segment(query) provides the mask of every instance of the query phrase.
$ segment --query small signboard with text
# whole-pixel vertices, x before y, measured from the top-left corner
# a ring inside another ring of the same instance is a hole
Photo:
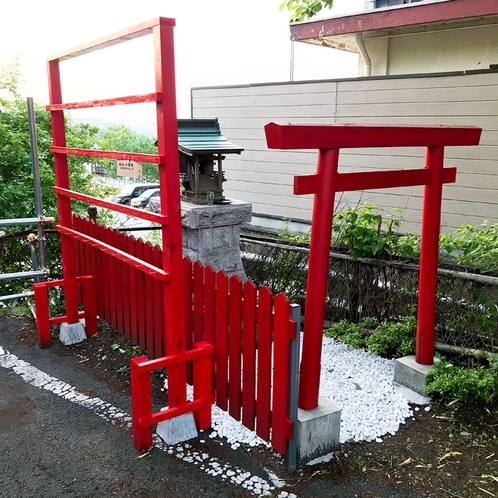
[[[117,160],[117,176],[120,176],[136,178],[142,178],[142,164],[130,159],[128,160]]]

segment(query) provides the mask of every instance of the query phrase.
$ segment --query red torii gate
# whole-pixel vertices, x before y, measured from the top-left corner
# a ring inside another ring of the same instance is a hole
[[[318,406],[322,340],[335,192],[424,185],[418,307],[418,318],[416,342],[416,362],[430,366],[433,362],[435,339],[435,319],[438,255],[441,212],[442,183],[454,183],[456,179],[456,168],[444,168],[444,146],[478,145],[482,129],[477,127],[465,126],[413,126],[391,125],[327,124],[286,124],[268,123],[265,128],[268,147],[275,149],[319,149],[316,174],[294,177],[294,195],[314,194],[314,199],[306,297],[303,349],[300,372],[299,397],[299,407],[310,411]],[[339,148],[413,147],[426,146],[425,167],[420,169],[343,173],[338,172]]]

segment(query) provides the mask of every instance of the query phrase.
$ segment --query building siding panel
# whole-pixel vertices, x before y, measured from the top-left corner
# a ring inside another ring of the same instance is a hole
[[[263,127],[270,121],[283,122],[354,122],[361,123],[473,125],[483,127],[481,145],[477,147],[448,147],[445,153],[445,165],[458,167],[456,184],[444,186],[442,212],[443,231],[454,230],[459,224],[478,223],[486,219],[498,223],[498,73],[476,73],[478,74],[392,78],[381,78],[226,87],[192,89],[192,117],[217,117],[226,137],[245,149],[241,156],[227,156],[225,163],[227,182],[224,186],[226,197],[253,202],[253,212],[271,216],[311,220],[312,196],[294,196],[292,190],[294,176],[315,173],[317,151],[290,151],[268,150]],[[420,230],[423,187],[408,187],[386,190],[339,193],[336,200],[339,208],[371,202],[388,211],[395,207],[403,208],[404,230]],[[358,149],[341,151],[340,171],[359,171],[423,167],[425,151],[420,148],[397,148],[393,149]]]

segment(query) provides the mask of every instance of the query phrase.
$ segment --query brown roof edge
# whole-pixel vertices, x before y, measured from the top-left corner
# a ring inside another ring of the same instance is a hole
[[[498,0],[452,0],[451,1],[423,4],[415,3],[404,8],[384,10],[372,10],[349,16],[325,19],[290,25],[291,40],[298,41],[303,41],[307,39],[364,32],[368,31],[441,22],[494,15],[498,15]]]

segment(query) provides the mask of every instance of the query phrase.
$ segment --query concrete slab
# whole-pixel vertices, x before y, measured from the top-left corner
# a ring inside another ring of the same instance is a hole
[[[174,445],[194,438],[198,436],[198,434],[194,418],[193,413],[187,413],[189,414],[182,415],[169,420],[164,421],[157,424],[156,433],[160,437],[169,445]]]
[[[320,397],[318,407],[313,410],[306,410],[298,409],[298,419],[296,435],[297,439],[298,465],[302,465],[312,460],[330,453],[339,447],[339,443],[341,411],[337,406],[328,400]]]
[[[427,395],[423,395],[403,385],[399,384],[395,382],[394,387],[395,392],[402,395],[410,404],[421,405],[429,405],[432,399]]]
[[[66,322],[61,323],[59,338],[61,342],[65,345],[70,345],[82,342],[87,338],[85,330],[85,324],[84,319],[80,319],[77,323],[70,324]]]
[[[405,357],[396,359],[394,373],[394,382],[405,386],[423,396],[427,396],[425,389],[427,375],[434,365],[424,365],[417,363],[414,356],[407,356]],[[438,362],[438,359],[434,357],[434,362]]]

